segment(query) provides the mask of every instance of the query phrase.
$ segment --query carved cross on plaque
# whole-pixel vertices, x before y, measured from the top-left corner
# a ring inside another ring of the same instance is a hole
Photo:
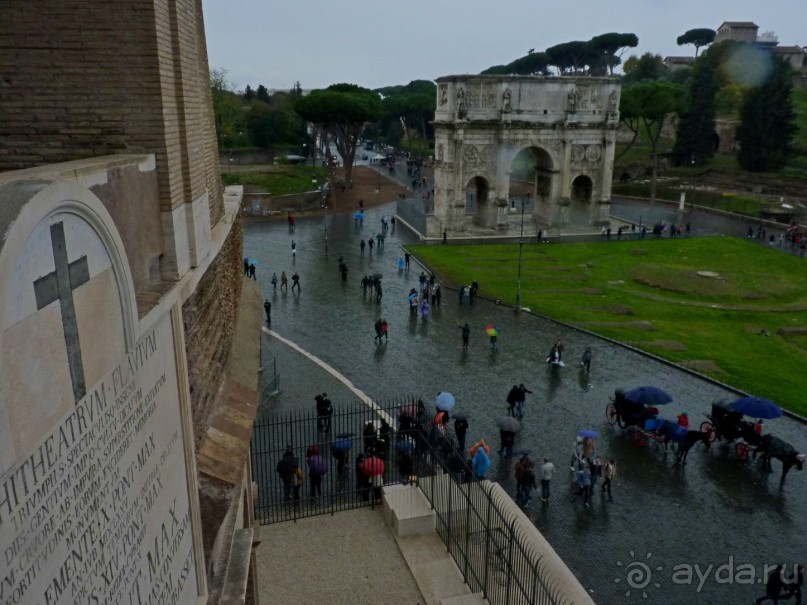
[[[68,262],[63,221],[51,226],[51,234],[55,271],[34,281],[34,289],[38,311],[58,300],[60,304],[63,329],[75,401],[78,402],[86,393],[86,389],[74,302],[72,291],[89,280],[88,257],[84,256],[72,262]]]

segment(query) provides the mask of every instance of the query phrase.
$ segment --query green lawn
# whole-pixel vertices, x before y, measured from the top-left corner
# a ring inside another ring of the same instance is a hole
[[[788,334],[784,329],[807,328],[807,284],[804,260],[735,238],[700,238],[692,239],[524,246],[522,270],[522,305],[538,313],[632,345],[698,371],[754,395],[769,398],[791,410],[807,415],[804,374],[807,368],[807,334]],[[484,295],[511,304],[515,303],[518,245],[480,245],[476,246],[411,246],[411,250],[450,285],[479,281]],[[698,270],[718,273],[720,278],[698,276]]]
[[[262,167],[260,171],[250,172],[223,172],[221,176],[224,185],[247,185],[256,187],[261,191],[277,195],[300,193],[315,190],[320,185],[327,181],[327,167],[317,167],[282,164]],[[317,176],[317,183],[312,183],[312,172]]]

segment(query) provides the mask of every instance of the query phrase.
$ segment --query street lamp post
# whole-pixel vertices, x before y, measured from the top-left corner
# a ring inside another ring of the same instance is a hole
[[[521,221],[519,245],[518,271],[517,278],[517,285],[516,302],[514,311],[518,313],[521,309],[521,278],[522,260],[523,242],[525,201],[522,196],[521,203]]]
[[[325,244],[325,253],[326,259],[328,256],[328,246],[327,223],[327,211],[326,198],[327,194],[324,190],[322,193],[323,205],[322,203],[323,215],[324,238]]]

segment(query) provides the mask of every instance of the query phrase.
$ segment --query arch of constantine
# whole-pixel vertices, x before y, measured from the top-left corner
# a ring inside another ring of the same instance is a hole
[[[433,237],[467,232],[471,226],[503,232],[508,229],[508,214],[525,206],[536,226],[555,227],[568,224],[596,225],[608,219],[620,92],[619,79],[606,77],[459,75],[438,78],[435,130],[434,216],[429,217],[427,234]],[[516,196],[522,203],[515,208]]]

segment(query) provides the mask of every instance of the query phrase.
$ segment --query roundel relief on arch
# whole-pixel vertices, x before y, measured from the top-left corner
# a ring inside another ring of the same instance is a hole
[[[20,249],[3,248],[2,256],[11,255],[11,261],[2,265],[11,268],[4,279],[1,309],[0,384],[2,388],[1,422],[8,433],[1,436],[12,441],[0,447],[0,463],[23,444],[35,442],[99,381],[126,349],[124,321],[119,287],[110,255],[101,237],[89,223],[76,213],[56,211],[37,223]]]

